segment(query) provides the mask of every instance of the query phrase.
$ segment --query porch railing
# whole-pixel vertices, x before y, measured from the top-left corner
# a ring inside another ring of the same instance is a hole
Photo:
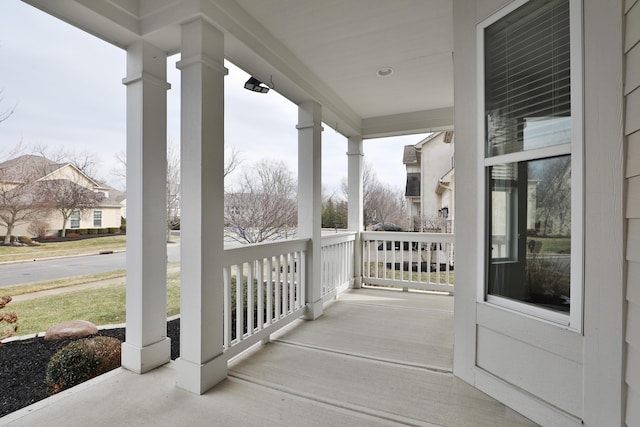
[[[303,315],[305,306],[305,287],[304,276],[308,239],[296,239],[228,249],[224,251],[224,339],[225,357],[232,358]]]
[[[296,239],[251,245],[224,250],[224,294],[224,339],[225,357],[232,358],[303,315],[305,311],[305,272],[309,239]],[[375,232],[363,232],[362,237],[362,251],[363,285],[368,286],[388,286],[454,293],[454,236],[450,234]],[[321,247],[321,296],[326,301],[352,284],[355,274],[356,232],[346,232],[322,236]]]
[[[356,232],[343,232],[341,233],[326,235],[322,236],[321,251],[321,258],[322,262],[321,269],[321,295],[325,301],[336,296],[340,292],[344,290],[350,286],[354,279],[354,269]]]
[[[363,285],[372,286],[400,287],[404,289],[415,289],[433,291],[441,291],[453,294],[454,290],[454,259],[455,251],[453,234],[439,233],[374,232],[362,232]]]

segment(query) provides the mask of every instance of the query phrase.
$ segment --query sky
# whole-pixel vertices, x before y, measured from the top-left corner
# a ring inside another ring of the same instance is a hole
[[[0,113],[15,107],[14,115],[0,124],[0,158],[5,158],[12,148],[21,143],[27,146],[43,145],[54,151],[59,149],[93,152],[99,160],[95,177],[123,190],[126,184],[116,171],[123,168],[115,156],[126,151],[126,89],[122,82],[126,72],[126,52],[17,0],[0,0]],[[273,90],[264,95],[244,90],[243,85],[249,76],[231,63],[226,62],[229,73],[225,78],[225,148],[238,150],[241,161],[240,168],[230,176],[230,185],[241,176],[242,170],[263,159],[283,160],[295,174],[297,170],[297,107]],[[371,164],[379,180],[399,190],[404,188],[406,177],[402,162],[403,146],[419,142],[425,135],[364,140],[365,161]],[[322,137],[322,183],[329,194],[341,195],[341,181],[347,177],[347,139],[325,125]],[[178,147],[180,139],[180,74],[175,65],[178,55],[168,58],[167,79],[172,86],[168,93],[168,140]]]

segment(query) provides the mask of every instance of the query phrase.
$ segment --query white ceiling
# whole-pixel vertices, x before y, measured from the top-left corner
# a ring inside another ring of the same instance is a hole
[[[276,90],[296,103],[312,97],[323,105],[323,120],[346,135],[359,134],[369,137],[418,132],[452,127],[453,114],[453,58],[452,0],[135,0],[23,0],[68,22],[123,48],[142,37],[170,53],[180,52],[180,24],[197,15],[204,16],[225,33],[225,54],[230,61],[263,81],[273,81]],[[376,72],[380,67],[393,67],[394,73],[387,77],[379,77]]]

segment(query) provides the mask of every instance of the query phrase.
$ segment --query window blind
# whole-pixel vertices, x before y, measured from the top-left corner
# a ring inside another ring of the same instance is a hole
[[[503,19],[485,28],[484,41],[486,140],[486,156],[494,156],[555,145],[570,143],[571,125],[569,0],[533,0],[509,15],[507,19]]]

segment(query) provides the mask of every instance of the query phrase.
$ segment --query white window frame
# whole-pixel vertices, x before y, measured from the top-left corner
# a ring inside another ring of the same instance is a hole
[[[81,212],[78,210],[73,210],[70,215],[69,218],[69,229],[79,229],[81,225],[82,217]],[[77,221],[77,226],[73,226],[73,221]]]
[[[93,213],[93,227],[96,228],[104,228],[102,227],[103,219],[102,210],[94,210]],[[99,217],[100,225],[96,226],[96,214],[99,214],[100,218]]]
[[[516,0],[503,8],[477,25],[477,106],[478,176],[477,183],[478,195],[478,275],[480,279],[477,291],[477,301],[497,306],[561,326],[582,333],[583,329],[584,249],[584,153],[583,56],[583,9],[582,0],[569,0],[570,16],[571,103],[572,143],[487,157],[485,142],[485,125],[484,29],[532,0]],[[571,303],[570,312],[567,314],[502,297],[488,294],[487,280],[486,207],[486,169],[490,166],[562,155],[571,154],[571,274],[570,281]]]

